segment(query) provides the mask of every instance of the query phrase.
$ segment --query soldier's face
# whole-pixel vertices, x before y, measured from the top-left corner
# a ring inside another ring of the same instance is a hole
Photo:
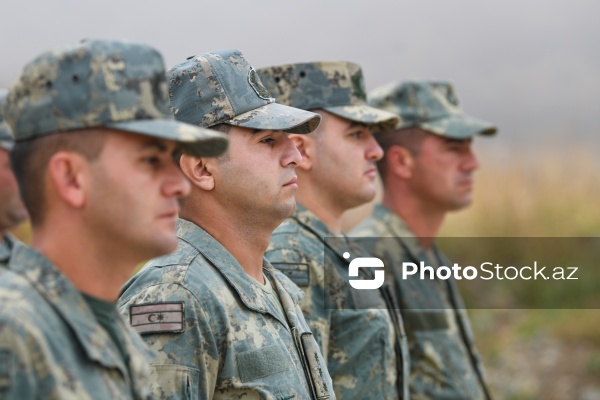
[[[301,160],[301,155],[287,135],[281,131],[260,131],[238,127],[233,127],[229,134],[229,146],[226,154],[217,159],[215,175],[215,192],[219,199],[220,204],[230,212],[248,219],[254,218],[263,219],[269,224],[278,224],[295,210],[295,195],[297,188],[295,168]]]
[[[7,150],[0,148],[0,235],[6,230],[16,225],[22,221],[27,217],[27,213],[23,204],[20,198],[18,186],[10,165],[9,155]]]
[[[411,188],[423,204],[441,211],[451,211],[466,207],[472,202],[473,173],[479,166],[471,147],[471,139],[465,140],[457,140],[446,138],[430,133],[423,141],[420,151],[414,159],[413,175],[411,181]]]
[[[86,203],[86,224],[94,233],[93,237],[100,243],[108,244],[113,251],[127,259],[147,259],[173,251],[177,245],[177,240],[174,230],[179,207],[177,199],[190,193],[190,185],[171,158],[176,146],[174,142],[120,131],[109,131],[101,153],[97,160],[90,163],[91,183],[89,199]]]
[[[373,199],[376,193],[376,162],[382,158],[383,151],[365,125],[355,123],[324,111],[320,111],[322,119],[318,134],[314,137],[315,143],[316,156],[313,162],[313,177],[319,188],[324,193],[336,204],[344,210],[352,208],[365,203]]]

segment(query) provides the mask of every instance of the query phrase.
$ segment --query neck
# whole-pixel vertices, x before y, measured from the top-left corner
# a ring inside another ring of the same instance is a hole
[[[115,250],[113,246],[102,246],[95,239],[93,233],[77,228],[58,219],[33,228],[31,246],[51,261],[72,283],[79,291],[106,301],[116,302],[122,286],[132,274],[137,264],[144,261]]]
[[[392,190],[385,190],[382,202],[382,204],[400,217],[406,224],[424,249],[429,249],[433,244],[434,239],[437,235],[443,222],[446,213],[434,207],[430,207],[427,203],[407,193],[402,193]]]
[[[317,216],[328,228],[331,232],[338,234],[342,233],[341,222],[342,215],[346,210],[339,206],[339,202],[331,201],[317,189],[317,185],[304,184],[304,179],[299,185],[299,190],[297,191],[296,198],[297,202]]]
[[[202,211],[192,212],[182,209],[179,216],[201,227],[223,246],[238,262],[249,276],[261,283],[265,284],[263,273],[263,256],[269,244],[271,233],[278,225],[266,226],[256,219],[235,218],[231,214],[219,209],[213,212]]]

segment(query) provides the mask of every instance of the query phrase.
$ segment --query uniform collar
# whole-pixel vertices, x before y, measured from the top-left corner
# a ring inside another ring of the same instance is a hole
[[[7,264],[11,254],[12,249],[17,241],[10,233],[6,233],[3,237],[0,243],[0,265]]]
[[[177,222],[176,232],[178,237],[193,247],[211,262],[211,263],[225,278],[238,294],[243,303],[249,308],[262,313],[271,313],[260,292],[260,284],[252,279],[228,250],[202,228],[192,222],[180,218]],[[303,296],[303,292],[297,287],[291,284],[283,274],[272,267],[270,263],[263,257],[263,272],[274,279],[273,285],[279,289],[280,287],[285,289],[296,305]]]
[[[374,206],[373,217],[376,221],[383,223],[390,234],[390,236],[395,237],[402,242],[403,246],[412,258],[416,260],[422,260],[425,252],[423,248],[422,248],[414,234],[407,225],[402,218],[382,204],[378,204]]]
[[[8,266],[10,270],[26,279],[35,289],[57,312],[74,333],[88,358],[106,367],[119,369],[127,379],[129,375],[119,355],[119,351],[108,335],[97,322],[93,312],[81,294],[66,277],[43,255],[37,251],[17,241],[14,246]],[[138,353],[144,349],[124,334],[126,351],[131,353],[133,346]],[[147,366],[130,364],[133,379],[136,380]],[[125,322],[118,316],[120,325],[124,330],[128,330]],[[142,389],[137,382],[136,389]]]
[[[367,256],[368,254],[361,248],[352,241],[344,234],[337,234],[330,230],[324,222],[319,219],[316,215],[298,203],[297,210],[291,218],[295,219],[298,223],[310,231],[321,241],[338,256],[339,260],[338,261],[343,264],[349,264],[350,260],[343,257],[345,252],[352,254],[352,258],[362,256]],[[325,238],[338,238],[338,240],[325,240]]]
[[[426,254],[426,252],[420,244],[414,234],[407,225],[403,219],[383,205],[378,203],[374,208],[373,213],[373,218],[377,221],[379,221],[385,225],[388,232],[402,242],[403,246],[410,256],[415,260],[424,260],[429,258]],[[432,248],[441,265],[448,265],[448,259],[440,252],[435,244],[434,244]]]

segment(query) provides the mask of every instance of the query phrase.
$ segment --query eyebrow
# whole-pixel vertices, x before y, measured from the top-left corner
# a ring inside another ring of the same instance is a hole
[[[156,149],[161,152],[167,152],[168,149],[164,142],[159,140],[152,140],[147,142],[140,146],[140,150],[153,149],[151,148]]]
[[[368,128],[368,126],[366,124],[353,121],[352,121],[348,127],[345,129],[349,130],[359,128]]]
[[[472,142],[472,138],[459,139],[451,138],[447,138],[447,137],[443,139],[445,139],[446,143],[458,143],[456,144],[468,143]]]

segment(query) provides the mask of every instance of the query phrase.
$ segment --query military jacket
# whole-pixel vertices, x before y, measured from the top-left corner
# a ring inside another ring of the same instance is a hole
[[[151,366],[153,382],[152,390],[157,398],[182,399],[264,399],[275,400],[334,399],[331,380],[318,348],[298,305],[302,292],[264,259],[263,272],[279,296],[285,316],[263,290],[258,282],[249,277],[233,256],[216,240],[201,228],[191,222],[179,219],[176,230],[180,244],[174,253],[151,261],[127,283],[121,297],[119,308],[150,347],[159,354]]]
[[[20,243],[15,243],[7,268],[0,270],[0,398],[20,400],[27,399],[148,399],[149,369],[148,351],[140,339],[117,314],[128,358],[126,366],[116,345],[98,322],[82,295],[62,273],[42,254]]]
[[[376,290],[364,291],[364,295],[356,296],[350,291],[347,282],[349,260],[343,257],[343,252],[350,251],[353,257],[366,256],[365,251],[342,237],[329,247],[323,238],[339,236],[330,231],[313,213],[298,204],[298,210],[293,216],[285,220],[272,234],[270,246],[265,255],[272,265],[290,277],[306,294],[300,304],[309,325],[321,347],[333,380],[336,396],[341,399],[391,399],[406,398],[408,377],[402,374],[408,373],[408,351],[402,323],[393,304],[389,304],[390,294]]]
[[[407,226],[397,215],[381,205],[376,205],[372,216],[353,230],[351,234],[357,237],[393,237],[398,246],[390,247],[390,241],[372,241],[368,252],[381,259],[391,274],[385,280],[392,285],[400,307],[408,338],[411,359],[410,392],[412,399],[489,399],[489,394],[481,360],[477,350],[468,317],[461,297],[454,280],[420,280],[417,275],[402,280],[402,262],[412,262],[417,264],[421,261],[435,268],[440,265],[452,265],[435,247],[433,252],[439,260],[431,260]]]
[[[1,239],[3,240],[0,243],[0,267],[6,267],[8,263],[12,250],[17,240],[9,234],[5,234]]]

